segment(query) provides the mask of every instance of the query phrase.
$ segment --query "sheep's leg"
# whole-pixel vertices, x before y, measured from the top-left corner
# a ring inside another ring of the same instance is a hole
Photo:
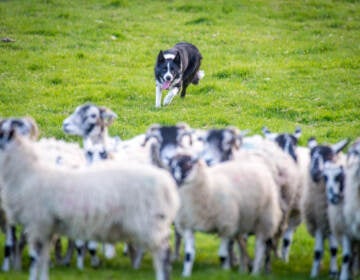
[[[329,237],[330,255],[331,253],[330,266],[330,276],[332,277],[336,277],[338,273],[337,260],[337,255],[338,243],[334,235],[330,233]]]
[[[230,269],[229,249],[230,245],[230,240],[227,238],[222,238],[218,254],[220,259],[221,265],[223,269]]]
[[[98,257],[96,253],[98,252],[96,252],[98,245],[98,243],[94,241],[89,241],[87,244],[87,248],[90,254],[91,258],[91,266],[94,267],[98,267],[100,263],[100,259]]]
[[[234,242],[235,240],[233,239],[231,240],[230,240],[228,248],[228,252],[230,267],[236,267],[234,266],[238,265],[239,259],[238,259],[234,249]]]
[[[316,230],[315,235],[315,242],[314,259],[313,263],[310,277],[312,278],[317,277],[318,273],[319,273],[321,261],[323,256],[324,242],[323,235],[321,231],[320,230]]]
[[[60,237],[56,237],[54,244],[55,256],[55,260],[56,264],[61,264],[62,262],[62,248],[61,239]]]
[[[186,230],[184,233],[185,258],[184,263],[182,275],[185,277],[187,277],[191,275],[193,265],[195,257],[195,241],[193,232],[190,230]]]
[[[237,238],[237,243],[239,248],[240,254],[240,263],[239,270],[241,273],[245,273],[249,271],[250,270],[251,271],[252,264],[251,263],[251,259],[248,253],[247,248],[247,242],[246,238],[247,238],[244,234],[243,236],[239,235]]]
[[[287,263],[289,262],[289,258],[290,250],[292,242],[294,231],[295,230],[291,227],[288,227],[285,232],[283,237],[282,252],[282,259]]]
[[[6,229],[6,237],[4,251],[4,258],[2,266],[2,270],[5,271],[9,271],[10,269],[11,258],[15,256],[13,256],[14,252],[14,246],[16,237],[15,233],[15,229],[16,230],[14,226],[7,226]]]
[[[78,269],[83,270],[84,266],[84,262],[85,248],[85,242],[81,240],[75,240],[75,244],[77,252],[77,267]]]
[[[265,271],[268,275],[271,271],[271,252],[273,248],[273,241],[272,239],[268,239],[266,242],[265,260]]]
[[[340,276],[339,280],[346,280],[350,279],[350,275],[349,270],[350,272],[351,252],[352,254],[351,247],[351,242],[348,236],[344,235],[342,238],[342,264]]]
[[[23,231],[22,231],[18,242],[15,242],[15,246],[14,261],[14,269],[18,271],[20,271],[22,267],[22,254],[27,241],[26,233]]]
[[[133,263],[133,267],[136,269],[138,269],[140,267],[141,263],[144,253],[144,252],[143,248],[139,247],[138,247],[136,251],[135,256]]]
[[[29,253],[30,257],[29,280],[35,280],[37,279],[38,269],[38,261],[39,257],[34,245],[33,242],[29,241]]]
[[[39,264],[40,280],[48,280],[49,278],[49,268],[50,254],[49,256],[50,241],[48,242],[44,242],[37,244],[37,247],[39,259]]]
[[[62,264],[67,266],[70,265],[71,260],[73,255],[73,253],[75,246],[74,241],[70,239],[68,239],[67,251],[64,258],[63,257]]]
[[[182,237],[179,232],[178,232],[175,227],[175,244],[174,253],[172,259],[173,260],[179,260],[180,258],[180,249]]]
[[[153,259],[154,267],[156,271],[156,280],[169,280],[170,278],[171,264],[170,257],[171,259],[171,252],[169,242],[167,241],[164,247],[159,249],[155,252],[153,252]]]
[[[266,245],[263,237],[258,235],[257,237],[256,235],[255,254],[254,263],[252,273],[254,275],[256,275],[260,273],[263,263],[265,251],[266,249]]]

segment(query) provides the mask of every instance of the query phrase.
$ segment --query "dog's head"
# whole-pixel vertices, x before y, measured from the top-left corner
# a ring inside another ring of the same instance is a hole
[[[180,81],[182,77],[182,73],[181,58],[179,52],[174,53],[166,51],[160,51],[158,55],[157,60],[155,67],[155,76],[156,82],[160,85],[162,90],[167,90],[171,87],[176,84]]]

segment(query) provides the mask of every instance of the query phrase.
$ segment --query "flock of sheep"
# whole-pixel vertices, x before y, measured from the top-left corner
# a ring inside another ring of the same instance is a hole
[[[324,249],[324,240],[328,237],[331,256],[330,273],[342,280],[351,279],[359,270],[360,209],[360,140],[352,143],[346,155],[343,151],[349,141],[344,139],[332,145],[318,144],[315,138],[309,139],[307,148],[296,145],[302,132],[299,128],[293,133],[274,134],[264,127],[262,135],[249,136],[234,127],[206,130],[190,128],[185,122],[172,126],[152,125],[146,133],[127,140],[109,136],[108,128],[118,116],[110,109],[87,103],[78,107],[63,123],[64,133],[83,137],[83,146],[50,138],[38,138],[38,129],[34,120],[28,117],[0,119],[0,177],[2,225],[6,235],[3,271],[20,267],[22,242],[15,242],[16,226],[21,225],[24,230],[22,239],[29,243],[30,263],[30,279],[48,279],[50,248],[64,236],[70,239],[67,253],[64,259],[55,245],[55,255],[58,262],[69,263],[72,253],[76,248],[78,269],[83,267],[85,247],[90,252],[92,265],[98,265],[99,260],[96,254],[97,242],[102,242],[107,256],[114,256],[114,243],[123,241],[134,268],[139,268],[144,251],[152,253],[157,280],[170,279],[171,262],[179,258],[181,240],[184,239],[184,255],[183,276],[191,276],[196,254],[194,232],[198,231],[216,234],[220,239],[219,255],[223,269],[227,269],[239,262],[239,271],[255,274],[271,270],[271,255],[289,261],[291,242],[296,228],[303,222],[315,240],[314,257],[310,277],[318,276]],[[250,234],[256,237],[254,259],[247,253],[247,238]],[[338,243],[342,245],[342,266],[339,272],[336,259]],[[175,250],[171,256],[169,243],[172,228],[175,232]],[[236,256],[235,243],[241,255]]]

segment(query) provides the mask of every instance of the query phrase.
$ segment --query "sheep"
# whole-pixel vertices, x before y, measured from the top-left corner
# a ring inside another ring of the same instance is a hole
[[[325,183],[323,179],[323,175],[324,165],[328,162],[339,162],[342,156],[341,151],[345,148],[348,143],[347,139],[338,142],[338,143],[331,145],[319,145],[315,138],[310,138],[308,142],[308,146],[310,150],[310,163],[309,174],[302,198],[301,205],[303,219],[309,234],[316,238],[315,239],[314,258],[310,276],[313,278],[318,275],[323,254],[323,243],[326,236],[329,238],[331,258],[330,263],[330,274],[334,276],[338,273],[336,258],[337,250],[337,241],[330,229],[327,208],[327,200],[325,187]]]
[[[357,258],[359,258],[360,224],[360,201],[359,197],[360,183],[360,138],[358,138],[348,150],[347,159],[345,170],[346,177],[345,184],[343,213],[345,226],[346,226],[348,239],[343,240],[343,262],[340,277],[341,280],[345,280],[350,278],[349,274],[350,262],[354,266],[353,270],[358,270],[359,264],[359,259],[356,260],[352,254],[352,250],[357,249],[358,253]]]
[[[262,131],[266,139],[273,141],[278,144],[281,148],[283,150],[290,155],[296,164],[297,167],[300,174],[300,181],[296,193],[295,202],[293,206],[290,214],[288,226],[284,233],[283,238],[281,254],[282,259],[286,262],[289,262],[290,248],[295,230],[302,223],[301,216],[301,208],[300,203],[303,192],[304,186],[307,180],[310,157],[309,149],[307,147],[303,147],[297,146],[300,137],[302,132],[300,127],[296,128],[293,134],[287,133],[274,133],[270,131],[267,127],[263,127]]]
[[[244,132],[239,132],[236,128],[230,127],[223,129],[214,129],[207,131],[202,139],[204,143],[204,148],[202,156],[208,165],[214,165],[220,162],[231,160],[242,160],[258,162],[265,162],[268,168],[271,172],[276,183],[280,194],[280,203],[283,214],[283,218],[275,239],[274,249],[277,248],[277,244],[278,240],[285,230],[287,226],[289,215],[297,211],[295,201],[300,182],[300,177],[296,165],[289,155],[282,151],[280,147],[273,142],[265,139],[258,135],[248,137],[244,137]]]
[[[344,201],[345,183],[346,171],[341,163],[327,162],[324,165],[323,176],[325,184],[328,206],[327,210],[329,222],[330,230],[335,237],[338,243],[342,243],[343,255],[343,262],[340,275],[340,280],[346,280],[350,279],[349,274],[349,260],[351,253],[351,244],[350,237],[347,233],[344,212]]]
[[[134,164],[130,165],[109,164],[100,166],[66,170],[52,167],[45,164],[38,159],[38,152],[32,141],[17,134],[15,130],[11,130],[8,134],[0,130],[0,177],[3,183],[2,195],[5,211],[10,220],[22,224],[27,232],[29,243],[36,252],[33,256],[30,271],[30,279],[37,279],[38,274],[42,280],[48,278],[49,243],[54,234],[66,235],[72,238],[82,238],[113,242],[121,240],[130,241],[152,251],[157,280],[168,279],[170,226],[175,217],[179,207],[179,197],[174,180],[166,171],[147,165]],[[91,199],[91,195],[95,195],[97,199]]]
[[[103,106],[98,106],[91,103],[86,103],[77,107],[73,113],[63,121],[63,131],[67,134],[81,136],[83,137],[83,144],[89,164],[95,163],[101,160],[111,159],[117,162],[125,162],[146,163],[151,164],[148,147],[143,146],[145,135],[140,135],[128,140],[121,141],[120,137],[110,137],[108,133],[108,128],[118,116],[110,109]],[[83,247],[83,241],[77,239],[78,263],[78,267],[82,269],[84,256]],[[97,261],[96,254],[97,243],[90,242],[91,248],[89,248],[92,256],[92,263],[96,265]],[[114,253],[114,247],[110,244],[104,244],[105,255],[111,257]],[[136,269],[140,265],[139,261],[141,253],[136,255],[130,254],[133,265]],[[64,261],[69,262],[72,255],[69,253]],[[124,255],[128,253],[128,248],[126,244],[124,247]]]
[[[150,146],[150,151],[151,163],[156,166],[168,170],[169,168],[169,163],[172,157],[181,151],[192,152],[190,153],[197,154],[201,149],[201,142],[200,142],[193,138],[200,133],[200,129],[196,131],[191,129],[189,125],[183,122],[180,122],[175,125],[171,125],[167,126],[158,124],[154,124],[149,127],[145,135],[145,138],[142,145],[145,146],[151,139],[155,139]],[[175,227],[175,249],[172,258],[174,260],[178,260],[180,256],[181,237]]]
[[[277,188],[271,174],[264,165],[252,163],[238,162],[227,162],[208,168],[203,160],[187,154],[179,154],[170,159],[170,170],[178,185],[181,201],[180,209],[175,220],[175,225],[184,238],[185,242],[185,258],[182,275],[190,277],[195,256],[194,231],[201,231],[211,233],[217,233],[222,239],[221,254],[226,258],[229,241],[239,235],[253,232],[256,236],[256,248],[255,259],[252,274],[259,274],[261,267],[267,242],[273,237],[279,225],[281,218],[281,213]]]
[[[85,158],[81,148],[80,148],[78,144],[65,142],[61,140],[57,140],[53,138],[42,138],[34,144],[44,151],[40,156],[41,160],[49,164],[60,167],[64,167],[77,168],[86,164]],[[18,271],[21,267],[21,253],[26,241],[25,235],[23,232],[20,237],[20,242],[16,244],[16,240],[15,225],[8,225],[6,230],[5,255],[2,267],[2,271],[8,271],[10,268],[10,261],[11,253],[14,252],[14,268]],[[38,128],[34,120],[30,117],[25,117],[23,118],[9,118],[1,120],[0,125],[1,131],[9,133],[10,129],[15,129],[20,134],[35,140],[38,138],[39,132]],[[60,263],[60,248],[56,246],[56,261]],[[56,245],[60,244],[58,241]]]

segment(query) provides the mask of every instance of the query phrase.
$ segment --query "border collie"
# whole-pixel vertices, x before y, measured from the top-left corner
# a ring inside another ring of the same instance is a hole
[[[157,108],[161,107],[162,90],[169,90],[169,92],[164,99],[163,104],[164,106],[170,104],[173,99],[181,89],[181,97],[185,97],[187,88],[190,83],[197,84],[204,76],[204,71],[199,70],[201,63],[202,57],[197,47],[189,43],[183,42],[177,44],[172,48],[164,51],[160,50],[157,59],[154,70],[155,74],[156,88],[156,106]]]

